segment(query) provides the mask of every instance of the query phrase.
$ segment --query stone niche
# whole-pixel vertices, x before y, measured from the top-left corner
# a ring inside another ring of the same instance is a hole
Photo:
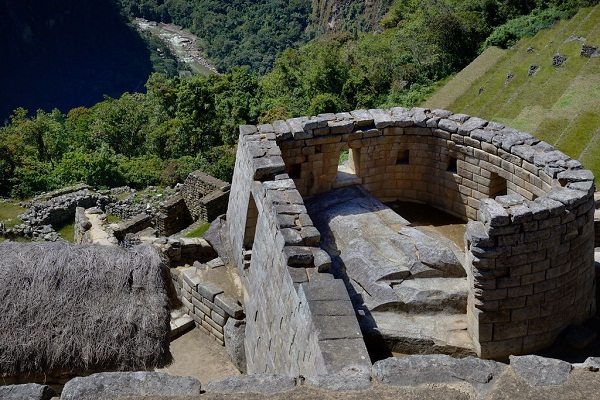
[[[302,197],[318,195],[343,186],[359,184],[381,202],[401,200],[428,204],[468,221],[465,237],[466,270],[468,285],[467,313],[468,329],[476,353],[483,358],[502,358],[512,354],[530,353],[550,345],[565,328],[584,321],[595,313],[594,241],[594,176],[577,161],[526,133],[474,117],[442,110],[394,108],[388,110],[364,110],[291,119],[258,126],[241,126],[239,147],[246,158],[238,158],[228,217],[234,254],[240,269],[248,268],[258,252],[268,252],[272,245],[263,241],[277,238],[285,247],[306,244],[305,232],[313,224],[305,213]],[[300,198],[265,196],[273,188],[284,188]],[[340,153],[350,152],[346,167],[339,168]],[[266,210],[275,214],[269,225],[260,218]],[[268,299],[269,284],[258,289]],[[293,221],[289,217],[291,211],[297,211]],[[232,210],[244,210],[235,217]],[[252,172],[240,173],[249,166]],[[234,227],[244,234],[233,233]],[[279,272],[290,275],[294,270]],[[248,296],[253,296],[251,283]],[[311,246],[319,247],[313,239]]]

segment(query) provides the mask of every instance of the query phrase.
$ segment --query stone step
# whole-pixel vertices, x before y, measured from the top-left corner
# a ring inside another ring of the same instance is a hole
[[[381,347],[381,341],[392,353],[403,354],[446,354],[458,357],[464,357],[470,355],[476,355],[471,337],[467,331],[468,324],[466,314],[447,315],[443,314],[427,315],[418,315],[394,312],[375,312],[371,313],[359,323],[367,346]],[[369,343],[371,341],[380,343]]]
[[[401,312],[418,313],[434,313],[465,314],[467,307],[467,292],[468,284],[466,278],[423,278],[421,279],[408,279],[396,284],[392,286],[399,300],[398,305],[390,305],[390,309],[394,309]]]
[[[170,328],[170,332],[169,336],[171,340],[194,328],[195,324],[193,319],[188,315],[180,309],[171,312]]]

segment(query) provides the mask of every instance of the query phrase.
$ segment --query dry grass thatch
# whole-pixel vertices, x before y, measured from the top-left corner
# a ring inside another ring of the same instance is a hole
[[[96,370],[138,370],[164,366],[171,361],[168,338],[169,328],[168,300],[163,259],[152,246],[138,246],[130,250],[114,247],[87,245],[80,246],[63,243],[22,243],[0,242],[0,376],[16,376],[42,373],[47,374]]]

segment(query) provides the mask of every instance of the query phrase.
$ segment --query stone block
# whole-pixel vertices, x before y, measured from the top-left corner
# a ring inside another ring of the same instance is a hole
[[[494,328],[493,337],[495,342],[496,341],[509,339],[527,336],[528,321],[512,321],[508,323],[498,323],[494,324]]]
[[[106,400],[121,397],[127,397],[150,396],[155,397],[200,395],[201,385],[197,379],[190,377],[176,376],[160,372],[106,372],[94,374],[86,377],[77,377],[67,382],[61,394],[61,399],[72,400]]]
[[[523,342],[523,338],[519,337],[505,340],[481,343],[481,358],[504,358],[512,354],[519,354],[522,352]]]
[[[309,281],[308,276],[306,270],[306,268],[301,268],[289,267],[288,265],[288,272],[291,278],[294,283],[303,283]]]
[[[393,119],[391,115],[388,111],[380,109],[371,109],[367,111],[373,117],[373,121],[376,128],[380,129],[388,127],[393,125]]]
[[[373,374],[382,384],[405,387],[414,387],[423,385],[448,384],[459,384],[466,383],[475,387],[480,390],[500,376],[506,367],[498,362],[471,357],[461,359],[453,358],[447,355],[434,354],[436,355],[413,355],[402,358],[389,358],[376,362],[373,366]]]
[[[289,126],[288,126],[286,122],[281,120],[278,120],[273,123],[273,128],[276,134],[277,141],[278,140],[286,140],[292,138],[292,133]]]
[[[362,337],[358,339],[349,339],[325,340],[319,341],[319,345],[326,368],[326,373],[331,374],[338,373],[346,369],[350,366],[354,367],[371,368],[370,358],[365,346]]]
[[[497,227],[505,226],[510,223],[510,219],[508,214],[504,208],[499,203],[492,199],[482,199],[480,202],[480,213],[482,217],[482,222],[487,225]]]
[[[216,322],[209,318],[206,318],[204,321],[210,326],[211,334],[213,330],[215,330],[222,335],[223,333],[223,326],[220,325]],[[204,324],[202,325],[206,327]]]
[[[308,301],[327,300],[349,300],[348,292],[343,281],[339,279],[334,280],[320,281],[314,281],[302,284],[301,287]]]
[[[196,269],[194,268],[190,268],[192,269],[187,269],[182,272],[184,283],[186,283],[192,291],[196,291],[197,290],[197,286],[202,283],[202,279],[196,274]]]
[[[355,317],[355,311],[350,300],[335,300],[331,301],[309,301],[308,305],[310,310],[313,315],[321,316],[350,316]]]
[[[216,323],[221,326],[225,326],[226,322],[228,318],[224,317],[220,315],[214,311],[212,311],[210,315],[210,318]]]
[[[580,205],[584,203],[588,200],[587,193],[579,191],[566,188],[559,187],[555,187],[552,191],[548,193],[547,197],[553,200],[555,200],[563,204],[568,208],[571,209]]]
[[[531,386],[536,387],[557,386],[566,382],[570,373],[573,368],[571,364],[564,361],[532,355],[526,356],[510,356],[510,366],[517,376],[521,377]]]
[[[366,110],[355,110],[350,112],[350,113],[355,120],[355,124],[359,127],[361,127],[370,126],[374,124],[374,117]]]
[[[204,282],[200,284],[199,284],[197,288],[199,294],[200,293],[202,297],[206,299],[210,302],[214,301],[216,295],[223,293],[223,290],[214,284],[209,282]]]
[[[313,315],[313,321],[319,340],[350,339],[362,338],[362,334],[356,318],[353,313],[352,315]]]
[[[16,385],[0,386],[0,398],[4,400],[50,400],[57,394],[50,386],[30,383],[31,384],[22,384]]]
[[[298,230],[290,228],[281,228],[280,231],[284,239],[286,245],[293,246],[301,245],[303,242],[302,236]]]
[[[313,254],[314,264],[318,271],[319,272],[325,272],[329,271],[332,262],[330,257],[328,253],[318,248],[310,247]]]
[[[243,315],[243,308],[233,298],[223,293],[216,296],[214,301],[216,306],[222,309],[228,314],[236,319],[240,319]]]
[[[181,299],[181,300],[184,306],[188,309],[190,313],[193,313],[194,311],[194,307],[192,303],[188,299],[184,298]]]
[[[295,266],[302,267],[313,266],[314,257],[310,247],[298,246],[284,246],[284,254],[286,258],[288,266]]]
[[[232,376],[219,380],[215,380],[208,382],[204,390],[208,393],[255,393],[266,394],[279,393],[291,390],[296,386],[296,378],[285,375],[257,374],[248,374],[250,375]]]
[[[476,221],[469,221],[467,225],[466,234],[468,239],[474,246],[481,247],[490,247],[495,245],[495,239],[490,237],[485,227],[482,222]]]

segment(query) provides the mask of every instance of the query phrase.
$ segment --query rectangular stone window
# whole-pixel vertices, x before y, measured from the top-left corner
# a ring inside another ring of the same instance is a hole
[[[292,164],[287,166],[287,170],[288,174],[291,179],[300,179],[301,175],[301,168],[302,164]]]
[[[489,197],[494,198],[498,196],[507,195],[507,181],[496,173],[491,172],[490,183]]]
[[[407,150],[398,150],[397,158],[396,161],[396,165],[409,165],[410,161],[410,150],[406,149]]]

